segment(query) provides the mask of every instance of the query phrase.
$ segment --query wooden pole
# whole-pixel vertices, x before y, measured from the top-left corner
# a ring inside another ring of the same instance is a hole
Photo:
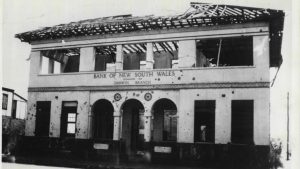
[[[287,94],[287,160],[289,160],[290,153],[289,150],[289,91]]]
[[[218,54],[217,59],[217,68],[219,66],[219,62],[221,49],[222,43],[222,39],[220,39],[219,44]]]

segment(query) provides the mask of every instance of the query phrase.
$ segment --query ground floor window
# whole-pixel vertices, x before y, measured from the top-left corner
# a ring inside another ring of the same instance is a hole
[[[36,107],[36,118],[35,135],[38,136],[42,136],[47,137],[49,136],[49,132],[50,116],[51,105],[51,101],[38,101]]]
[[[232,100],[232,122],[231,141],[234,143],[245,144],[249,144],[253,143],[253,118],[254,101],[252,100]]]
[[[61,137],[75,137],[76,130],[76,126],[77,108],[77,102],[75,101],[69,101],[67,102],[63,102],[62,105],[61,123]]]
[[[8,100],[8,94],[3,94],[2,97],[2,109],[7,110]]]
[[[195,112],[194,125],[194,141],[197,142],[214,142],[215,138],[215,101],[213,100],[196,100],[194,109],[195,107],[194,114]]]

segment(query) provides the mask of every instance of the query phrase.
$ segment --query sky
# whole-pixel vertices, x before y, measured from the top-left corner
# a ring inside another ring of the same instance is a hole
[[[288,0],[259,0],[261,1],[229,0],[224,1],[218,0],[204,0],[200,1],[194,0],[136,0],[124,0],[120,1],[114,0],[17,0],[2,0],[1,11],[2,11],[1,26],[1,44],[2,72],[1,77],[3,86],[14,89],[17,93],[26,98],[27,94],[29,71],[29,63],[30,45],[14,38],[14,34],[41,28],[47,26],[53,26],[58,24],[87,19],[124,14],[131,14],[135,16],[148,15],[171,15],[184,13],[189,7],[189,2],[207,2],[246,6],[284,10],[286,14],[284,28],[282,49],[283,63],[280,69],[273,87],[271,89],[271,136],[274,138],[279,138],[283,140],[286,138],[286,106],[287,108],[286,98],[287,92],[290,92],[291,98],[291,108],[292,120],[300,118],[296,113],[299,108],[298,102],[299,98],[299,91],[294,89],[300,88],[296,84],[299,75],[295,72],[299,70],[297,64],[300,59],[295,57],[298,52],[299,41],[293,37],[297,36],[295,30],[298,29],[299,23],[295,17],[295,12],[298,5],[296,1]],[[300,125],[295,123],[293,127],[295,135],[300,135],[299,130],[295,130]],[[273,79],[276,70],[272,69],[270,78]]]

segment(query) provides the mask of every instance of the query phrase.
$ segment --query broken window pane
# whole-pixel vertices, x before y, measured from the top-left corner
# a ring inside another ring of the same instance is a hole
[[[231,38],[206,39],[196,40],[196,67],[213,67],[234,66],[253,66],[253,37],[229,37]]]
[[[232,109],[232,125],[231,140],[233,143],[248,144],[252,144],[253,142],[253,121],[254,101],[252,100],[232,100],[232,105],[231,103]]]
[[[76,113],[68,113],[68,120],[66,121],[71,122],[75,122],[76,120]]]
[[[141,61],[146,61],[146,53],[147,49],[146,47],[146,43],[140,43],[138,44],[127,44],[123,45],[123,70],[138,70],[140,69],[140,65]]]
[[[61,73],[74,72],[79,72],[80,51],[79,49],[80,48],[74,48],[70,49],[65,49],[49,50],[41,51],[41,55],[44,57],[50,58],[48,60],[43,58],[42,63],[41,73],[43,74],[47,74],[44,72],[51,73],[57,73],[59,69],[60,68],[55,67],[55,65],[57,66],[61,66],[60,71]],[[55,61],[61,63],[59,64],[55,64],[54,60]]]
[[[153,43],[154,61],[154,69],[161,69],[172,68],[172,61],[178,59],[178,41],[169,41],[165,42],[157,42]]]
[[[194,129],[194,138],[195,142],[214,142],[215,136],[215,101],[213,100],[197,100],[195,102]]]
[[[76,125],[76,120],[77,104],[79,104],[75,101],[67,101],[62,103],[62,107],[61,122],[61,127],[60,131],[61,133],[61,137],[75,137]]]
[[[116,45],[112,45],[110,46],[101,46],[95,47],[95,71],[106,71],[108,67],[107,67],[109,63],[115,63],[116,59]]]

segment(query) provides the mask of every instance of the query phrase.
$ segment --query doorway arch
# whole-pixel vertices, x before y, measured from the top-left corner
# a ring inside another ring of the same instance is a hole
[[[177,139],[177,107],[175,103],[169,99],[163,98],[158,100],[154,103],[152,108],[153,118],[152,122],[153,130],[152,132],[153,134],[152,140],[157,142],[166,141],[176,141]]]
[[[114,109],[112,103],[105,99],[100,99],[94,103],[92,107],[93,119],[92,123],[93,133],[93,138],[104,139],[113,139],[113,134],[114,120],[113,115]]]
[[[144,108],[143,104],[139,101],[135,99],[130,99],[126,101],[122,105],[121,109],[122,115],[122,139],[125,141],[126,151],[129,155],[132,155],[143,149],[144,135]]]

